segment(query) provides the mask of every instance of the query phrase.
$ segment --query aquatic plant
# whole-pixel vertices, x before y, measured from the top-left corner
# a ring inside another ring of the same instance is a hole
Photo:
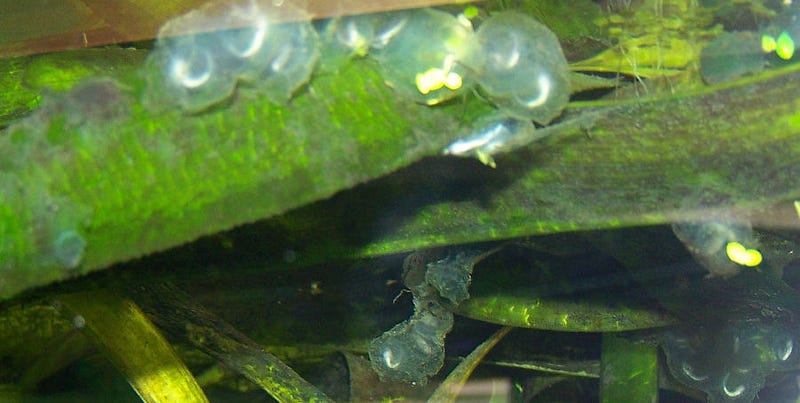
[[[372,22],[337,25],[318,23],[314,34],[303,21],[286,31],[318,37],[319,61],[301,57],[293,64],[279,49],[264,58],[283,66],[298,66],[298,81],[284,88],[259,89],[259,78],[267,82],[279,72],[269,68],[251,76],[236,54],[247,55],[261,36],[258,27],[238,27],[162,38],[143,71],[87,83],[62,94],[46,95],[42,108],[1,135],[3,154],[0,255],[4,270],[3,296],[164,248],[243,223],[278,214],[267,225],[278,235],[256,248],[276,258],[260,267],[299,267],[321,262],[402,252],[417,248],[515,237],[531,234],[673,222],[683,214],[682,199],[697,185],[699,172],[712,178],[709,182],[728,198],[725,206],[712,203],[709,209],[734,205],[750,210],[796,196],[796,67],[774,70],[725,85],[692,91],[676,86],[677,95],[656,94],[651,98],[560,106],[554,125],[534,129],[530,118],[510,117],[505,99],[513,99],[492,78],[506,84],[517,72],[481,74],[487,63],[456,63],[460,73],[426,65],[403,81],[407,94],[386,85],[386,63],[379,63],[380,52],[400,45],[405,33],[400,25],[377,26],[407,13],[392,13]],[[597,302],[568,308],[559,301],[538,301],[503,294],[486,296],[458,309],[489,316],[481,320],[518,320],[514,324],[574,331],[612,331],[664,323],[642,320],[641,311],[610,308]],[[428,310],[400,324],[381,347],[376,361],[403,368],[424,351],[434,352],[448,321]],[[453,154],[474,155],[501,168],[493,172],[469,161],[426,160],[395,175],[305,209],[284,212],[377,177],[443,150]],[[233,68],[228,88],[204,79],[213,70],[200,50],[206,46],[228,56],[214,62]],[[469,91],[431,106],[424,99],[411,102],[425,93],[460,91],[467,79],[474,80],[482,100]],[[325,58],[333,44],[343,44],[341,63],[326,71]],[[475,19],[475,37],[498,16],[516,15],[508,11]],[[166,60],[171,51],[185,56],[174,60],[199,61],[196,72],[186,62],[177,71]],[[497,155],[534,139],[546,141],[507,155]],[[455,14],[439,11],[420,13],[451,22]],[[455,178],[440,178],[433,172],[442,163]],[[546,307],[541,318],[530,318],[533,306]],[[191,92],[209,82],[222,90]],[[519,86],[530,94],[542,89],[529,84]],[[306,76],[301,70],[321,65],[321,70]],[[169,71],[187,73],[170,82]],[[198,104],[185,100],[198,94]]]

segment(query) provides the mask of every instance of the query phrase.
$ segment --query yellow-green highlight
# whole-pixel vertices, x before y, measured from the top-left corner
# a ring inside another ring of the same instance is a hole
[[[622,336],[610,334],[604,334],[602,344],[600,384],[600,401],[604,403],[612,403],[628,401],[633,402],[656,402],[658,394],[658,346],[651,344],[634,342]]]
[[[189,370],[176,354],[170,345],[133,301],[102,291],[60,295],[57,300],[73,318],[73,323],[80,323],[97,348],[103,353],[125,377],[144,402],[208,402],[207,398]]]

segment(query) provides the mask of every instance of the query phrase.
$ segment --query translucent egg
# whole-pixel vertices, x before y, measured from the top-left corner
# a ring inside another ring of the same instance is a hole
[[[391,12],[389,13],[383,13],[379,14],[380,18],[380,22],[376,27],[376,31],[371,43],[371,47],[375,49],[381,49],[387,46],[397,34],[400,33],[405,26],[408,20],[408,12]]]
[[[333,18],[323,23],[319,33],[321,44],[321,70],[327,72],[335,72],[353,57],[362,57],[367,55],[375,40],[378,29],[384,24],[387,13],[355,15]]]
[[[672,228],[676,236],[686,247],[696,260],[714,276],[725,277],[730,277],[739,273],[744,266],[752,267],[761,263],[761,253],[752,247],[757,244],[753,230],[747,222],[738,223],[721,217],[717,220],[702,222],[691,222],[673,223]]]
[[[425,384],[429,378],[441,369],[444,359],[444,341],[445,335],[452,327],[452,313],[448,313],[447,318],[434,317],[428,312],[418,312],[410,319],[399,324],[372,341],[369,346],[369,353],[371,365],[382,380],[389,381],[401,381],[416,384]]]
[[[521,13],[511,11],[492,15],[477,29],[477,36],[483,53],[482,64],[473,66],[478,73],[477,81],[489,96],[492,102],[512,115],[522,118],[531,119],[541,124],[546,124],[559,115],[569,100],[570,88],[567,63],[556,36],[547,28],[535,20]]]
[[[763,51],[759,46],[760,39],[755,33],[743,31],[737,32],[726,32],[714,39],[703,48],[700,59],[701,71],[704,80],[711,85],[735,79],[748,74],[756,73],[764,69],[768,63]]]
[[[463,252],[453,256],[433,262],[427,264],[427,269],[425,277],[426,282],[435,288],[438,292],[440,296],[449,300],[455,305],[457,305],[470,297],[468,290],[471,280],[471,273],[479,253],[475,252]]]
[[[373,42],[373,54],[382,67],[385,81],[400,95],[418,102],[433,105],[454,97],[469,89],[472,81],[468,76],[468,69],[463,65],[476,63],[469,61],[477,55],[473,31],[468,26],[462,25],[456,17],[443,11],[431,9],[419,9],[417,10],[394,13],[388,19],[388,23],[379,30]]]
[[[288,101],[296,90],[310,79],[320,55],[319,48],[319,37],[308,20],[303,22],[287,23],[274,26],[271,38],[271,43],[274,47],[274,51],[268,61],[262,74],[252,81],[254,86],[260,90],[272,101],[278,103],[284,103]]]
[[[382,24],[386,14],[377,14],[355,15],[342,17],[335,23],[335,30],[330,33],[337,44],[353,53],[361,56],[366,55],[375,39],[379,24]]]
[[[246,5],[233,5],[227,14],[222,17],[224,25],[230,29],[229,31],[220,31],[219,36],[225,50],[234,57],[245,59],[255,58],[265,49],[269,48],[270,35],[273,24],[265,13],[253,2]]]
[[[201,37],[189,36],[160,40],[159,47],[151,56],[148,63],[156,65],[157,73],[150,77],[149,90],[176,103],[185,110],[192,112],[203,110],[230,97],[235,87],[236,80],[232,72],[219,64],[212,47]]]
[[[171,20],[160,30],[157,48],[148,62],[155,65],[160,75],[149,77],[151,91],[171,100],[190,112],[202,111],[231,97],[238,81],[245,81],[260,89],[273,102],[286,102],[297,88],[308,80],[319,56],[317,35],[305,13],[288,5],[281,7],[281,17],[289,18],[296,22],[279,24],[273,21],[258,0],[233,4],[228,7],[204,7]]]

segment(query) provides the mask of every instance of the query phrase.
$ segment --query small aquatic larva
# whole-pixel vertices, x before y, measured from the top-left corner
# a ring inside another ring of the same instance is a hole
[[[523,142],[527,138],[532,138],[535,127],[531,121],[507,116],[502,113],[495,112],[480,118],[476,121],[465,136],[456,140],[448,145],[443,151],[444,155],[465,156],[475,156],[483,163],[493,168],[497,166],[492,156],[500,152],[508,151]]]

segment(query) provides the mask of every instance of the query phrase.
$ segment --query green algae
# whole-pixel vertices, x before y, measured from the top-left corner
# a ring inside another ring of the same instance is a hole
[[[86,252],[79,270],[85,272],[192,240],[197,237],[286,211],[401,167],[422,156],[435,153],[455,135],[446,129],[459,126],[445,108],[431,108],[399,99],[383,83],[375,63],[363,59],[346,66],[338,74],[317,76],[311,86],[285,106],[275,106],[251,88],[241,88],[238,97],[223,107],[203,114],[187,115],[176,109],[147,110],[139,102],[145,85],[138,74],[129,74],[104,85],[89,84],[55,96],[27,119],[10,128],[1,139],[3,186],[12,190],[2,195],[2,210],[21,213],[4,217],[0,247],[0,264],[6,273],[0,291],[5,297],[36,284],[43,284],[72,275],[48,263],[35,223],[49,203],[14,184],[31,183],[38,193],[76,206],[90,214],[76,230],[86,235]],[[38,270],[38,279],[15,280],[14,273]]]

